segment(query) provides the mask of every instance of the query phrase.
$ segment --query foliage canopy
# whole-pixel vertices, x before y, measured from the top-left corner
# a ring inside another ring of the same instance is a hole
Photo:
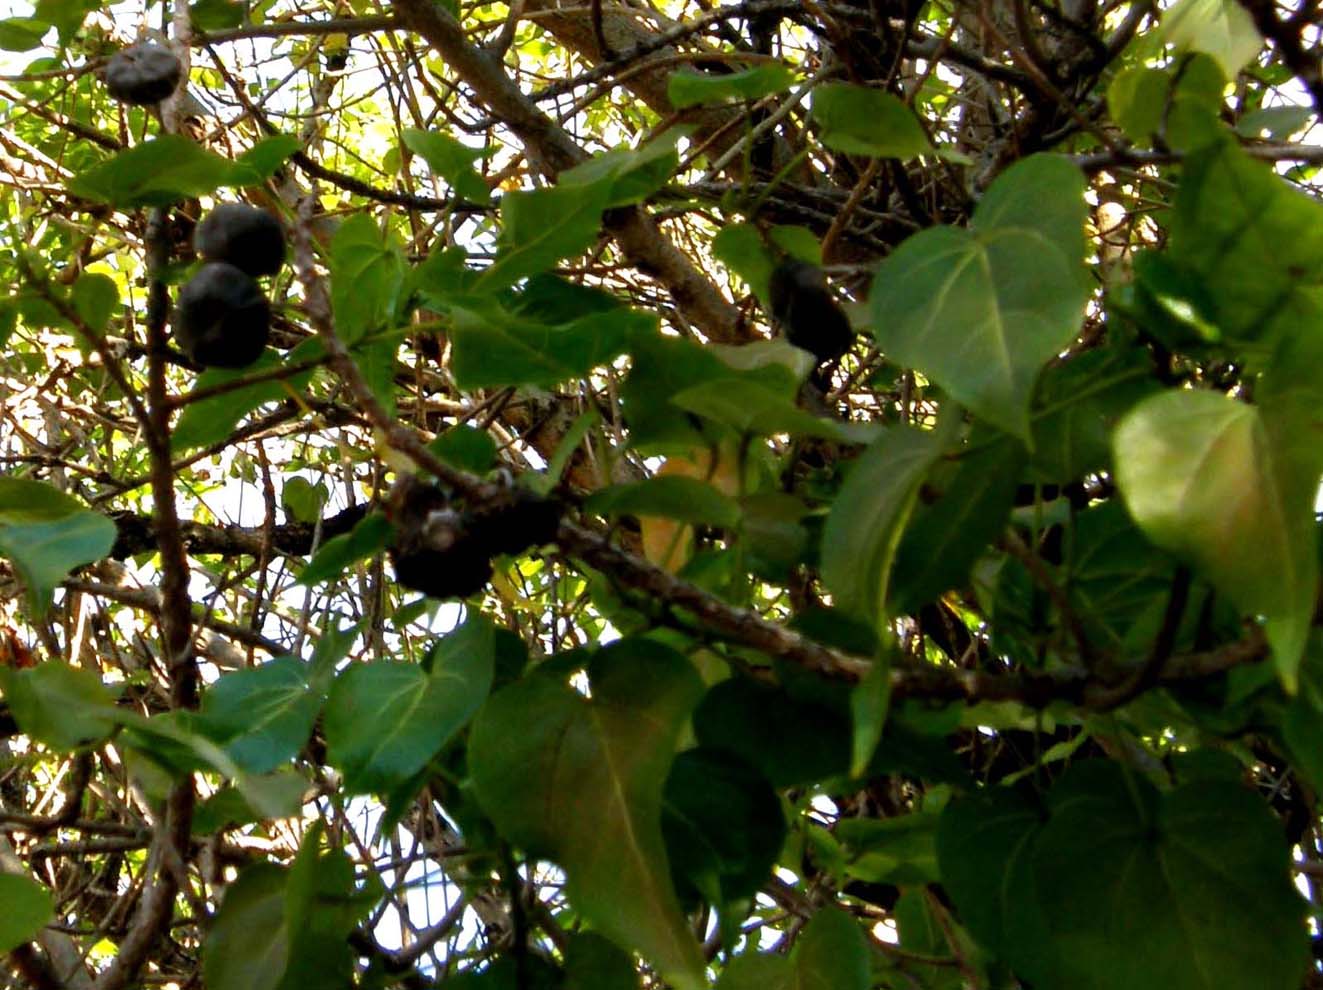
[[[0,944],[15,986],[107,990],[130,986],[504,988],[1197,990],[1318,986],[1323,708],[1317,503],[1323,464],[1323,149],[1307,143],[1323,91],[1315,5],[1248,0],[884,0],[457,4],[448,0],[146,3],[40,0],[0,21],[0,390]]]

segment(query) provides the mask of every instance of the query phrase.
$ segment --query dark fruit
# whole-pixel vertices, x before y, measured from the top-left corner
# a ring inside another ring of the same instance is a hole
[[[283,227],[273,215],[262,209],[239,203],[228,203],[217,206],[199,223],[194,236],[194,245],[197,253],[207,260],[227,262],[251,276],[271,275],[279,271],[285,260],[285,237]]]
[[[390,549],[396,580],[400,585],[436,598],[467,598],[483,589],[490,580],[493,572],[489,557],[469,541],[462,541],[444,552],[423,549],[405,550],[395,546]]]
[[[176,343],[191,360],[204,367],[241,368],[253,363],[261,354],[269,339],[271,313],[268,302],[255,281],[239,268],[225,262],[209,262],[201,267],[193,277],[180,291],[173,317],[173,335]]]
[[[465,515],[469,529],[476,540],[494,554],[518,554],[532,547],[554,542],[561,517],[561,506],[556,502],[521,489],[513,489],[507,500],[473,510]]]
[[[791,344],[812,353],[820,363],[839,358],[847,352],[854,340],[854,333],[844,312],[837,302],[820,268],[797,259],[785,258],[777,265],[770,276],[769,291],[772,315]]]
[[[491,558],[498,554],[517,554],[533,546],[554,541],[562,510],[560,503],[514,487],[498,494],[477,507],[458,511],[441,488],[413,476],[403,476],[394,484],[383,505],[396,533],[389,551],[398,584],[437,598],[469,597],[482,589],[492,577]]]
[[[468,533],[462,516],[451,508],[447,497],[440,489],[413,476],[406,475],[397,480],[385,502],[386,513],[396,530],[395,540],[389,551],[397,582],[403,586],[437,598],[469,597],[484,588],[492,576],[489,553]]]
[[[167,47],[145,42],[122,49],[108,60],[103,80],[111,96],[119,102],[134,105],[155,105],[169,97],[177,87],[182,77],[182,67],[178,58]]]

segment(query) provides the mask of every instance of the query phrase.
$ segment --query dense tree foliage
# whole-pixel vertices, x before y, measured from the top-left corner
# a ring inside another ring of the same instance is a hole
[[[13,987],[471,988],[1287,990],[1319,984],[1323,672],[1316,505],[1323,458],[1323,224],[1310,129],[1323,101],[1315,0],[750,0],[740,3],[201,0],[138,4],[40,0],[0,21],[0,578],[0,946]]]

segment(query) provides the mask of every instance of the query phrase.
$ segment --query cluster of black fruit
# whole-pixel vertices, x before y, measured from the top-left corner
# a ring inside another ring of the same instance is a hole
[[[235,202],[216,207],[196,228],[193,245],[205,262],[181,289],[172,318],[174,341],[193,362],[204,367],[243,368],[258,359],[269,340],[271,307],[254,278],[277,273],[285,259],[285,234],[278,220],[266,211]],[[109,59],[103,75],[107,89],[117,101],[135,105],[154,105],[169,97],[181,82],[182,68],[180,61],[167,47],[145,42],[124,48]]]
[[[408,475],[397,482],[387,498],[385,510],[396,530],[389,552],[398,584],[436,598],[468,597],[484,588],[492,576],[492,557],[502,554],[514,554],[554,541],[562,513],[559,502],[516,487],[508,487],[476,506],[463,507],[437,486]]]
[[[204,367],[243,368],[258,359],[269,340],[271,314],[270,305],[254,278],[279,272],[285,257],[285,237],[280,222],[267,211],[244,204],[232,203],[217,206],[197,225],[193,246],[205,262],[180,291],[172,319],[174,341],[191,360]]]

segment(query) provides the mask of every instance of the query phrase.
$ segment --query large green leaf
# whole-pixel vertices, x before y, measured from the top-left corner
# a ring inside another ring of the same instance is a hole
[[[848,424],[827,423],[794,406],[800,383],[811,366],[812,356],[780,339],[739,346],[702,345],[692,340],[651,333],[637,335],[631,345],[631,372],[622,390],[622,399],[633,446],[689,452],[696,444],[707,445],[730,431],[718,423],[762,433],[766,424],[750,414],[748,407],[728,397],[737,391],[757,408],[778,419],[780,429],[828,432],[838,437],[843,431],[857,443],[866,432]],[[710,414],[714,422],[698,418]]]
[[[1240,353],[1261,364],[1282,339],[1299,334],[1317,335],[1323,312],[1323,205],[1284,182],[1264,163],[1252,160],[1232,139],[1221,140],[1187,158],[1171,221],[1169,248],[1165,256],[1199,291],[1191,300]]]
[[[831,149],[848,153],[890,158],[909,158],[933,151],[932,146],[912,110],[894,95],[879,90],[853,84],[835,83],[815,87],[812,97],[812,116],[821,126],[821,142]]]
[[[117,738],[117,744],[130,751],[134,762],[149,776],[145,783],[164,784],[197,770],[210,770],[230,779],[245,803],[258,817],[271,818],[290,817],[298,812],[306,784],[292,770],[271,774],[252,774],[240,767],[221,746],[212,741],[198,726],[196,713],[177,709],[148,717],[123,707],[111,709],[108,716],[124,726],[124,731]],[[164,801],[165,791],[163,786],[157,797]]]
[[[908,239],[879,266],[867,303],[870,327],[881,348],[895,361],[919,369],[957,400],[991,423],[1031,444],[1028,413],[1035,379],[1043,365],[1067,345],[1078,332],[1089,290],[1083,276],[1084,177],[1068,160],[1040,154],[1007,169],[989,191],[975,213],[970,230],[947,227],[930,228]]]
[[[959,910],[960,920],[983,945],[1004,954],[1015,927],[1036,916],[1037,908],[1031,897],[1009,885],[1010,871],[1035,838],[1042,822],[1038,808],[1018,793],[1006,788],[988,788],[955,798],[944,808],[937,832],[937,851],[942,885]]]
[[[1323,789],[1323,641],[1318,630],[1313,630],[1301,671],[1300,689],[1297,694],[1278,716],[1283,741],[1290,755],[1294,768],[1316,793]]]
[[[1226,987],[1297,988],[1310,961],[1303,903],[1289,879],[1290,853],[1278,822],[1256,794],[1236,783],[1197,780],[1161,797],[1143,780],[1124,781],[1124,768],[1100,761],[1076,766],[1052,789],[1052,816],[1035,841],[1032,858],[1033,897],[1040,903],[1050,937],[1060,948],[1060,986],[1117,990],[1212,990]]]
[[[693,716],[694,732],[702,747],[732,753],[753,766],[777,788],[801,786],[848,771],[851,753],[851,733],[847,715],[824,704],[798,700],[779,688],[740,677],[720,682],[709,691]]]
[[[578,932],[569,935],[564,950],[565,981],[559,990],[639,990],[639,977],[631,957],[608,940],[592,932]]]
[[[33,6],[33,16],[36,20],[46,22],[57,28],[61,45],[67,44],[80,28],[88,13],[100,8],[101,4],[100,0],[38,0]]]
[[[706,444],[710,441],[700,420],[671,403],[672,396],[695,383],[727,374],[729,370],[713,349],[684,338],[658,334],[643,334],[634,341],[631,353],[631,370],[621,390],[623,412],[630,431],[631,444],[637,447],[665,448],[685,452],[697,444]]]
[[[671,869],[681,895],[688,901],[699,894],[718,907],[754,895],[766,881],[785,841],[786,827],[780,799],[767,780],[752,765],[726,752],[701,747],[681,752],[675,759],[666,782],[662,824]]]
[[[308,666],[293,657],[280,657],[254,668],[227,673],[209,686],[203,698],[202,713],[204,731],[223,746],[238,765],[252,773],[268,773],[290,760],[308,740],[321,705],[321,698],[308,684]]]
[[[665,184],[678,164],[677,142],[689,135],[685,127],[670,128],[637,148],[622,147],[596,154],[579,165],[560,173],[558,183],[565,185],[585,185],[605,182],[610,190],[606,203],[608,209],[640,202]]]
[[[844,443],[865,443],[876,434],[876,429],[868,424],[843,423],[833,418],[815,416],[798,407],[792,396],[768,380],[752,376],[732,376],[700,383],[675,393],[671,398],[672,403],[680,408],[730,426],[743,434],[770,435],[781,433],[835,440]]]
[[[911,887],[903,891],[893,910],[900,948],[915,955],[944,961],[933,965],[896,960],[907,976],[926,990],[963,990],[968,985],[960,967],[961,959],[952,955],[952,944],[964,949],[968,943],[961,932],[952,932],[945,916],[946,908],[927,888]]]
[[[301,990],[308,987],[350,990],[354,987],[354,954],[347,938],[381,894],[381,884],[371,871],[362,890],[355,885],[353,860],[341,849],[322,850],[323,829],[319,823],[306,832],[298,854],[289,871],[285,889],[284,913],[288,934],[288,959],[281,985],[282,990]]]
[[[1171,74],[1162,70],[1142,65],[1135,65],[1126,68],[1117,74],[1108,86],[1107,93],[1108,108],[1113,119],[1131,139],[1137,142],[1145,142],[1160,129],[1166,108],[1165,101],[1171,82]]]
[[[897,615],[913,611],[966,580],[975,561],[1001,533],[1009,517],[1025,455],[1023,447],[1011,438],[1000,436],[995,439],[980,437],[971,443],[950,480],[940,487],[941,495],[934,504],[917,506],[898,546],[890,589],[891,608]]]
[[[892,563],[905,524],[921,482],[941,454],[943,448],[937,433],[892,426],[857,459],[833,506],[823,533],[821,554],[823,579],[833,594],[837,606],[878,625],[885,621],[884,607]]]
[[[70,194],[119,207],[148,206],[165,206],[184,198],[207,195],[224,186],[244,185],[260,181],[263,177],[247,164],[230,160],[206,150],[186,136],[168,134],[142,142],[74,176],[68,183]]]
[[[938,881],[936,842],[938,819],[934,813],[916,812],[892,818],[880,819],[855,818],[841,820],[832,835],[841,845],[845,858],[842,870],[844,877],[875,883],[888,883],[898,885],[922,885]]]
[[[512,385],[535,385],[549,387],[580,377],[629,348],[634,337],[655,332],[657,316],[640,310],[623,308],[588,313],[561,323],[547,322],[530,315],[516,315],[493,301],[473,299],[451,305],[452,371],[460,387],[468,389]]]
[[[406,267],[402,250],[394,237],[383,233],[369,213],[357,213],[343,222],[337,230],[331,243],[331,296],[336,332],[346,343],[354,344],[371,332],[393,328],[406,276]]]
[[[1165,39],[1176,46],[1206,53],[1217,60],[1228,78],[1234,79],[1242,68],[1255,57],[1263,43],[1251,16],[1243,6],[1234,0],[1181,0],[1163,14],[1162,33]]]
[[[380,895],[380,884],[371,877],[363,887],[356,886],[352,861],[340,849],[322,850],[323,829],[319,825],[309,829],[292,866],[287,870],[263,861],[245,870],[227,891],[204,944],[203,970],[208,988],[215,990],[290,990],[313,986],[330,990],[353,987],[353,955],[346,938]]]
[[[246,14],[245,6],[235,0],[195,0],[189,7],[189,16],[194,30],[205,31],[216,31],[237,27],[242,24]]]
[[[1065,584],[1091,639],[1117,655],[1140,655],[1157,631],[1155,624],[1161,619],[1175,571],[1176,561],[1146,539],[1118,500],[1111,500],[1075,515]]]
[[[713,239],[711,247],[713,255],[735,274],[741,278],[764,304],[768,304],[770,276],[775,267],[775,258],[765,243],[762,235],[754,225],[745,223],[735,223],[723,226]]]
[[[286,479],[281,489],[280,503],[290,521],[312,525],[316,523],[329,500],[329,493],[325,484],[320,481],[315,485],[302,476],[295,475]]]
[[[104,739],[113,730],[116,713],[114,697],[92,670],[76,667],[54,660],[49,660],[34,668],[16,671],[0,665],[0,688],[19,727],[30,738],[56,750],[68,751]]]
[[[1297,987],[1308,960],[1303,904],[1290,883],[1289,852],[1278,824],[1259,798],[1238,783],[1202,777],[1164,795],[1119,764],[1098,760],[1076,765],[1052,788],[1046,822],[1035,807],[1000,789],[954,800],[944,812],[938,842],[942,881],[970,930],[1042,990],[1207,990],[1226,986]]]
[[[407,128],[402,131],[402,142],[411,150],[422,157],[433,172],[446,180],[457,195],[474,203],[485,205],[491,201],[491,191],[487,184],[473,167],[474,162],[485,155],[484,149],[470,147],[447,134],[417,129]]]
[[[30,605],[35,613],[43,614],[49,606],[54,589],[72,568],[104,558],[114,545],[116,530],[114,523],[98,513],[83,508],[78,501],[47,484],[26,479],[0,477],[0,554],[11,560],[25,585]]]
[[[439,435],[427,446],[430,451],[452,466],[478,474],[483,474],[495,467],[498,452],[495,442],[486,431],[464,424],[457,424]]]
[[[609,204],[614,184],[610,180],[581,184],[569,184],[528,191],[509,192],[501,200],[502,229],[499,237],[497,258],[478,280],[478,289],[489,291],[505,288],[530,275],[547,271],[560,260],[583,252],[596,241],[602,214]]]
[[[381,405],[387,416],[394,417],[396,412],[396,394],[395,381],[398,351],[406,335],[402,330],[385,333],[375,334],[360,341],[352,350],[352,355],[359,370],[377,401]]]
[[[39,47],[45,34],[49,32],[51,25],[43,21],[27,17],[11,17],[0,20],[0,50],[19,52],[27,51]]]
[[[1138,142],[1147,142],[1173,113],[1178,104],[1204,108],[1215,115],[1222,102],[1226,79],[1222,70],[1213,58],[1201,55],[1185,59],[1165,70],[1139,65],[1132,66],[1119,73],[1108,87],[1107,93],[1109,109],[1113,117],[1130,138]],[[1252,114],[1243,119],[1252,122]]]
[[[562,679],[536,673],[495,694],[475,719],[469,743],[469,766],[479,800],[505,837],[534,854],[553,858],[565,871],[570,902],[598,929],[624,947],[641,952],[680,990],[697,990],[705,985],[703,961],[671,883],[661,828],[662,789],[682,724],[702,692],[701,680],[685,658],[654,642],[627,640],[596,653],[589,667],[591,699],[577,692]]]
[[[76,280],[71,291],[71,300],[81,319],[93,333],[103,333],[106,329],[115,308],[119,302],[119,290],[113,279],[106,275],[94,272],[84,272]]]
[[[1099,349],[1082,353],[1049,368],[1041,377],[1035,403],[1033,430],[1034,452],[1031,467],[1042,480],[1065,484],[1110,466],[1110,434],[1122,415],[1141,399],[1157,391],[1160,387],[1152,373],[1151,359],[1139,349]]]
[[[226,891],[224,899],[211,924],[203,949],[203,972],[208,990],[273,990],[280,985],[287,965],[289,950],[285,910],[287,871],[268,862],[259,862],[246,869]]]
[[[677,110],[694,105],[719,103],[731,100],[755,100],[788,89],[793,82],[794,76],[787,67],[778,63],[770,63],[739,71],[719,74],[710,74],[684,70],[672,74],[668,80],[668,99]]]
[[[473,618],[432,647],[429,671],[416,664],[381,661],[349,665],[334,681],[322,716],[329,761],[344,772],[346,790],[353,792],[384,792],[414,776],[469,719],[488,694],[494,674],[493,628],[482,618]]]
[[[1318,577],[1313,515],[1317,472],[1301,473],[1292,462],[1291,437],[1279,429],[1270,431],[1259,409],[1211,392],[1173,391],[1145,400],[1121,421],[1114,437],[1117,484],[1131,513],[1150,540],[1189,562],[1244,612],[1264,616],[1280,678],[1292,688],[1313,613]]]
[[[743,955],[731,961],[716,984],[716,990],[866,990],[872,985],[868,944],[858,924],[846,913],[831,907],[818,910],[799,937],[790,957],[767,955]]]
[[[311,370],[303,370],[280,380],[267,380],[231,388],[187,403],[171,435],[172,450],[180,452],[217,443],[230,436],[234,428],[244,416],[263,405],[301,395],[313,375]],[[195,381],[195,390],[210,389],[240,382],[257,374],[270,372],[282,366],[293,366],[319,357],[325,352],[321,342],[313,338],[302,342],[282,358],[268,347],[253,365],[240,369],[210,368],[202,372]]]
[[[804,990],[867,990],[871,985],[870,954],[867,942],[858,922],[849,913],[829,907],[820,909],[805,927],[795,946],[793,962],[798,975],[798,987]]]
[[[235,164],[244,171],[236,172],[234,184],[243,185],[254,185],[271,178],[284,162],[303,147],[299,138],[291,134],[276,133],[257,141],[235,159]],[[243,5],[235,4],[242,11]]]
[[[54,917],[54,903],[50,893],[46,888],[25,876],[0,872],[0,904],[4,904],[4,910],[0,912],[0,953],[5,953],[30,940]]]

